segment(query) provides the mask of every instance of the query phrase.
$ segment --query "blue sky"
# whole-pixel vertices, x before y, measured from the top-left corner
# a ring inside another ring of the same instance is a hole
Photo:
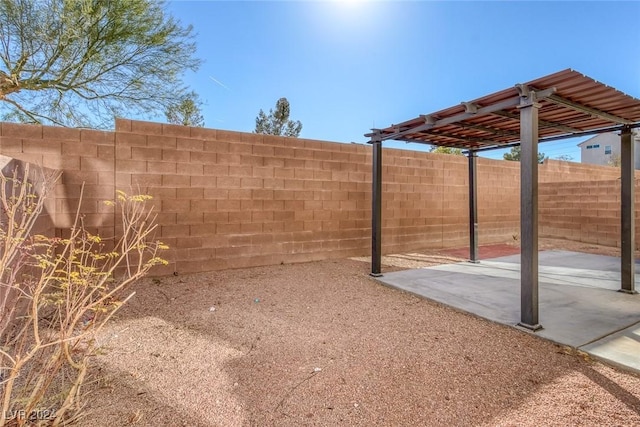
[[[175,1],[168,4],[168,10],[184,24],[192,24],[197,34],[198,56],[205,60],[199,71],[186,76],[186,82],[206,103],[203,112],[207,127],[249,132],[254,129],[256,115],[260,109],[268,111],[280,97],[287,97],[291,104],[291,117],[304,123],[300,137],[345,142],[365,142],[363,135],[372,127],[383,127],[460,103],[567,68],[572,68],[640,99],[640,33],[637,26],[640,15],[640,2],[385,2],[381,1],[267,2]],[[579,151],[575,145],[583,139],[542,144],[539,150],[552,157],[567,153],[579,162]],[[389,143],[388,145],[419,150],[417,144]],[[501,158],[501,152],[488,155]]]

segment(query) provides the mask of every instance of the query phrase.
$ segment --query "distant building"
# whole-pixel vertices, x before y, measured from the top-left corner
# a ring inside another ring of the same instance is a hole
[[[578,144],[581,149],[581,163],[616,166],[620,164],[620,135],[616,132],[599,134]],[[640,169],[640,137],[637,133],[634,135],[635,141],[635,157],[634,161],[636,169]]]

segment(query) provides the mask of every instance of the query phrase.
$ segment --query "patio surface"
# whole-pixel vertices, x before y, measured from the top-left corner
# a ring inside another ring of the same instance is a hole
[[[616,257],[566,251],[553,251],[539,252],[539,320],[543,327],[535,335],[582,350],[596,357],[640,373],[640,295],[630,295],[618,292],[620,285],[620,260]],[[378,279],[384,284],[407,291],[502,324],[514,326],[520,321],[520,254],[484,260],[476,264],[466,262],[386,273]],[[636,287],[640,289],[640,277],[636,276]]]

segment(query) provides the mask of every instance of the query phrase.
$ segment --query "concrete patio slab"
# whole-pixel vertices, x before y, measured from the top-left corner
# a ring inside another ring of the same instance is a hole
[[[593,343],[581,347],[582,350],[588,353],[617,365],[627,368],[632,368],[640,373],[640,322],[633,325],[617,333],[615,333]]]
[[[581,349],[596,356],[640,372],[640,295],[630,295],[618,292],[620,285],[620,259],[615,257],[565,251],[545,251],[539,253],[539,294],[540,322],[544,328],[534,334],[558,343]],[[387,273],[378,279],[384,284],[411,292],[499,323],[514,326],[520,321],[520,255],[511,255],[482,261],[476,265],[468,262]],[[636,278],[636,285],[640,290],[640,274]],[[640,272],[640,266],[636,265],[636,270]]]

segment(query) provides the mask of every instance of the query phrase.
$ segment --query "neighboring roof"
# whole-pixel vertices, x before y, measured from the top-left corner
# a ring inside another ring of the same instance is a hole
[[[627,125],[633,128],[640,127],[640,99],[632,97],[571,69],[567,69],[541,78],[430,114],[421,116],[383,129],[377,129],[366,135],[384,140],[396,140],[468,149],[485,149],[516,145],[520,140],[518,107],[521,99],[521,94],[531,90],[546,96],[538,100],[541,106],[539,112],[539,137],[541,142],[583,135],[609,132]]]
[[[607,138],[607,139],[612,136],[616,136],[618,139],[617,135],[616,135],[612,132],[613,133],[604,133],[591,137],[580,143],[576,145],[579,147],[582,147],[591,143],[602,140],[603,138]]]
[[[606,133],[601,133],[585,140],[578,144],[577,145],[578,147],[582,147],[591,143],[596,142],[604,141],[603,143],[607,142],[611,143],[615,141],[619,141],[619,135],[614,132],[608,132]],[[640,142],[640,136],[637,132],[634,136],[635,142],[638,143]]]

